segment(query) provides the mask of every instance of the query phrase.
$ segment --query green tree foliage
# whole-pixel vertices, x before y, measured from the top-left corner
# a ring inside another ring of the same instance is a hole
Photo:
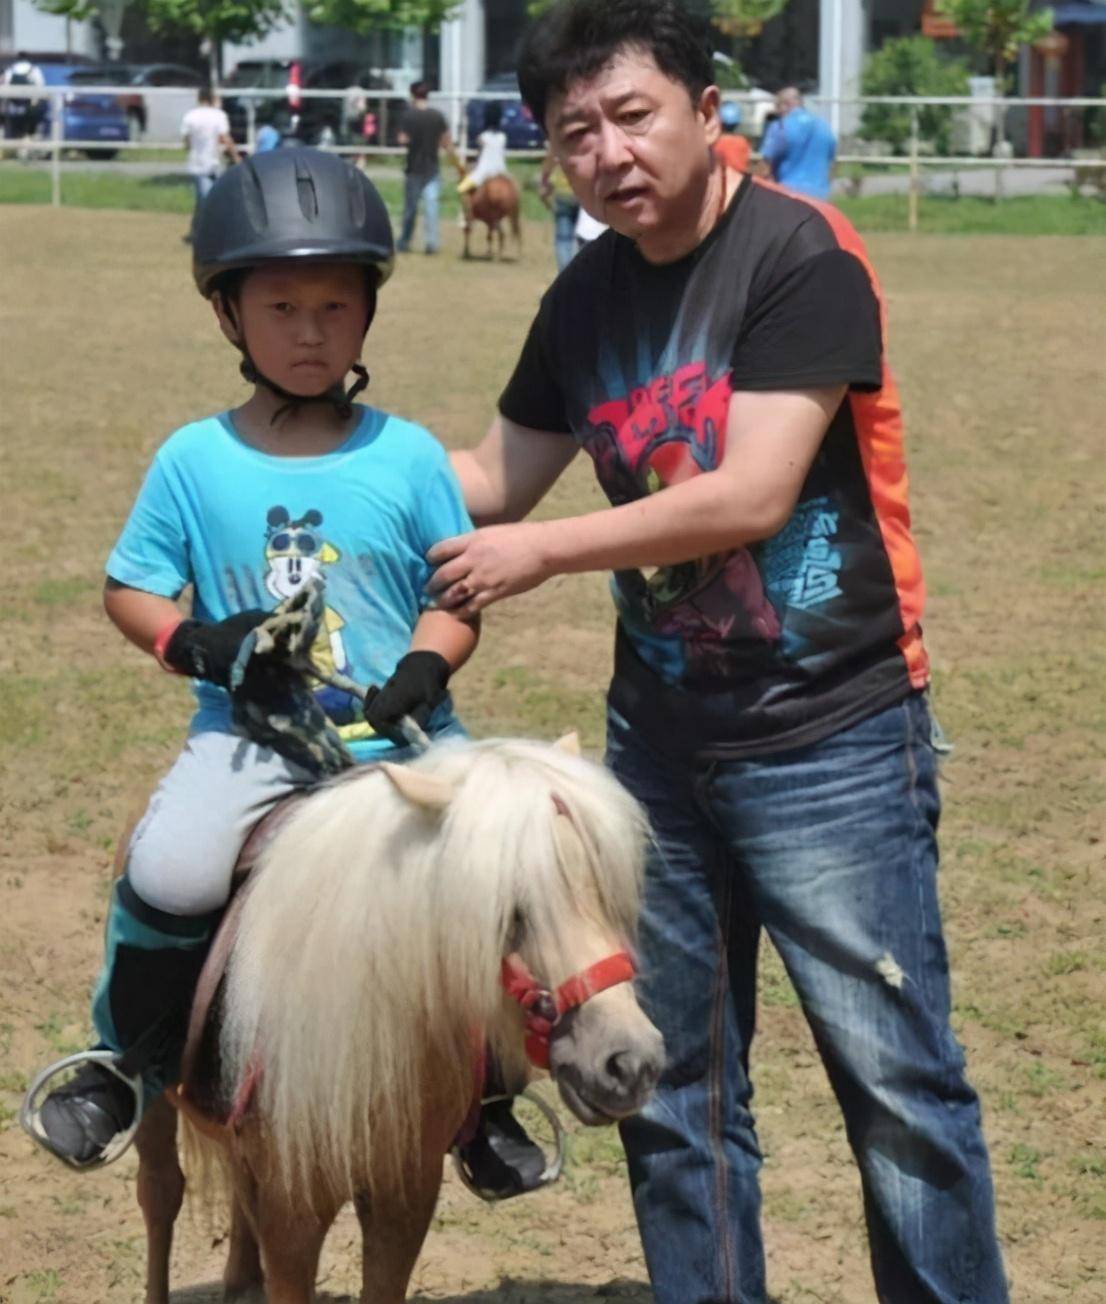
[[[95,17],[98,12],[98,6],[95,0],[32,0],[36,8],[46,13],[76,21],[88,21]]]
[[[861,93],[866,96],[962,96],[968,94],[968,68],[963,62],[942,56],[933,40],[922,34],[890,40],[866,59],[861,80]],[[895,151],[903,152],[910,138],[911,116],[909,107],[894,105],[866,105],[862,116],[861,131],[865,138],[889,142]],[[939,154],[949,154],[953,110],[949,107],[929,106],[919,110],[919,136],[932,143]]]
[[[984,54],[992,65],[999,93],[1005,93],[1006,70],[1016,58],[1020,46],[1038,40],[1053,29],[1052,9],[1043,9],[1030,12],[1031,0],[937,0],[939,10],[954,23],[966,42]]]
[[[786,6],[787,0],[713,0],[710,7],[712,22],[717,29],[725,34],[744,40],[757,36],[767,22],[781,13]]]
[[[376,30],[415,27],[422,29],[436,30],[459,10],[462,0],[305,0],[305,10],[313,21],[344,28],[362,34]]]
[[[184,30],[206,39],[215,47],[221,42],[245,43],[263,36],[290,15],[287,0],[140,0],[152,30]]]

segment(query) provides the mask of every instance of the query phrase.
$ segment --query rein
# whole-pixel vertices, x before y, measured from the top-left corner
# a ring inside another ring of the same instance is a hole
[[[629,953],[624,950],[612,954],[569,978],[554,990],[541,986],[517,953],[504,957],[501,966],[501,983],[505,992],[518,1003],[522,1010],[526,1034],[525,1045],[528,1058],[535,1067],[548,1070],[550,1062],[550,1043],[554,1032],[566,1013],[581,1006],[592,997],[614,986],[634,979],[635,968]]]

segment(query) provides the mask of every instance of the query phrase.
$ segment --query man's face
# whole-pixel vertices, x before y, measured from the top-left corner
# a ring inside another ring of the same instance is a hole
[[[591,215],[633,239],[678,231],[698,221],[711,168],[710,147],[720,134],[717,87],[708,87],[694,103],[685,87],[662,72],[647,51],[627,46],[593,77],[570,84],[564,93],[550,97],[545,124],[554,150],[578,199]]]

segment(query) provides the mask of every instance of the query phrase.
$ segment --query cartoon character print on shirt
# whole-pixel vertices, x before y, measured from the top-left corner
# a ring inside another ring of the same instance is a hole
[[[604,490],[614,505],[639,499],[718,467],[724,450],[726,422],[732,389],[728,370],[712,383],[705,362],[693,362],[633,390],[625,397],[604,402],[590,409],[585,444]],[[637,570],[619,572],[616,577],[616,600],[629,621],[643,633],[680,641],[684,660],[678,672],[701,678],[723,677],[732,672],[734,641],[753,641],[766,647],[780,636],[780,619],[767,597],[753,556],[744,548],[656,569],[649,577]]]
[[[306,581],[323,574],[323,567],[339,562],[341,554],[318,533],[324,517],[320,511],[312,508],[294,520],[285,506],[277,505],[268,510],[265,550],[266,568],[264,580],[266,590],[279,601],[291,597]],[[328,604],[325,608],[323,622],[312,650],[312,660],[325,673],[348,672],[349,664],[341,632],[346,622],[339,612]],[[351,694],[323,685],[315,692],[320,704],[335,724],[350,723],[361,718],[358,701]]]

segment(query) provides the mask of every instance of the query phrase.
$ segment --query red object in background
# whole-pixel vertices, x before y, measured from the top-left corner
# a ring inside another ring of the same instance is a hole
[[[298,62],[293,62],[289,72],[289,81],[286,88],[288,103],[290,108],[299,111],[302,101],[301,91],[302,85],[302,76],[301,67]]]
[[[367,112],[364,116],[362,124],[362,136],[368,142],[373,142],[376,138],[378,127],[376,114],[372,112]]]

